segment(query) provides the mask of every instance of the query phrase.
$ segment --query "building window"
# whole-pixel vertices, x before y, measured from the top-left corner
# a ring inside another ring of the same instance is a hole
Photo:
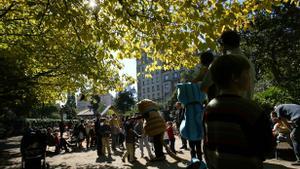
[[[164,78],[165,82],[167,80],[169,80],[169,76],[167,75],[165,75]]]
[[[145,88],[143,88],[143,93],[145,93]]]
[[[149,93],[150,92],[150,88],[148,86],[147,88],[147,92]]]
[[[152,87],[152,91],[153,93],[155,89],[153,85]]]
[[[152,99],[155,99],[155,94],[153,92],[152,97]]]
[[[180,77],[179,76],[177,72],[176,71],[173,75],[175,80],[176,79]]]
[[[143,87],[145,84],[143,80],[142,83]]]
[[[160,89],[160,86],[158,84],[157,86],[157,91],[161,90]]]
[[[165,92],[163,93],[169,93],[170,92],[170,88],[169,84],[165,84],[164,86],[164,90]]]

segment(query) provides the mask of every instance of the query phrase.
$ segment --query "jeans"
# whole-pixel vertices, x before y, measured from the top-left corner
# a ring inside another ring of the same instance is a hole
[[[147,136],[143,136],[142,139],[146,148],[148,152],[148,155],[150,159],[153,158],[153,155],[151,151],[150,145],[148,139],[148,137]]]
[[[102,142],[102,136],[98,136],[100,135],[96,136],[97,151],[97,155],[99,156],[103,155],[102,150],[102,145],[103,147]]]
[[[197,141],[190,141],[189,139],[189,144],[191,151],[190,149],[191,157],[192,158],[196,158],[196,154],[197,154],[197,158],[200,160],[202,160],[202,155],[201,144],[201,140]]]
[[[291,133],[290,132],[290,136],[293,146],[294,152],[298,161],[300,161],[300,119],[298,119],[296,123],[295,121],[295,125]]]

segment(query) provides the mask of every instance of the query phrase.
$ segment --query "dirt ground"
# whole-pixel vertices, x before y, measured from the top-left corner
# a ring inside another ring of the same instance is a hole
[[[176,154],[186,160],[182,162],[178,162],[173,159],[167,155],[167,161],[161,162],[149,162],[147,158],[141,158],[141,154],[139,149],[136,149],[137,162],[132,164],[127,162],[123,163],[121,157],[123,153],[120,150],[112,154],[111,158],[107,157],[97,158],[96,150],[92,149],[86,150],[71,151],[70,153],[66,153],[63,151],[59,154],[54,155],[53,151],[53,147],[47,148],[48,153],[46,160],[49,164],[50,168],[61,169],[85,168],[92,169],[97,169],[95,168],[104,169],[125,169],[129,168],[136,169],[167,169],[184,168],[187,166],[190,159],[190,155],[188,150],[181,150],[179,149],[181,142],[179,139],[176,139],[176,150],[179,152]],[[0,168],[3,169],[21,168],[21,163],[20,144],[21,136],[16,137],[12,137],[4,140],[0,140]],[[291,149],[285,145],[282,147],[280,147],[279,155],[279,159],[270,159],[264,162],[264,169],[297,169],[297,167],[290,166],[290,162],[294,159],[290,157],[293,156]],[[290,158],[283,158],[288,157]]]

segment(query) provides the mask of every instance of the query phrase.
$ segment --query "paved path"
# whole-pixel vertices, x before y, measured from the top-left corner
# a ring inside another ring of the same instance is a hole
[[[97,154],[95,150],[85,150],[76,152],[66,153],[63,152],[58,155],[53,155],[47,156],[46,161],[50,164],[50,168],[66,169],[81,168],[87,168],[92,169],[101,168],[114,169],[125,169],[129,168],[136,169],[166,169],[185,168],[190,158],[189,152],[185,150],[180,151],[176,154],[183,158],[187,160],[183,162],[177,162],[169,156],[167,155],[167,162],[148,162],[146,158],[141,158],[139,148],[136,151],[137,162],[133,164],[127,163],[129,162],[123,163],[121,160],[122,152],[119,151],[112,155],[112,158],[105,158],[97,159]],[[0,168],[3,169],[20,168],[21,164],[21,160],[19,148],[21,136],[18,137],[12,137],[8,139],[4,140],[0,140]],[[290,161],[282,160],[270,159],[265,162],[265,169],[296,169],[298,168],[290,166]],[[176,147],[178,151],[180,142],[179,139],[176,139],[177,142]]]

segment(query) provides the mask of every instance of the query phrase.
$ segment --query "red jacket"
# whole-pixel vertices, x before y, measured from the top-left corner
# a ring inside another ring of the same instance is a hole
[[[167,133],[170,140],[172,139],[176,139],[175,138],[173,130],[173,126],[172,128],[171,126],[167,128]]]

